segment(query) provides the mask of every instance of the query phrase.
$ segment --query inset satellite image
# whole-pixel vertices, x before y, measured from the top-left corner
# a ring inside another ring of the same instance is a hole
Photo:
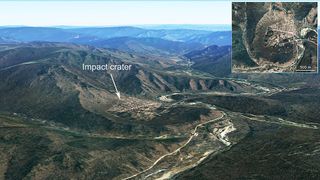
[[[317,72],[317,20],[317,2],[269,2],[234,2],[232,5],[232,36],[233,40],[232,45],[233,49],[232,54],[232,72],[239,73],[252,73],[265,72],[269,73],[276,72]]]

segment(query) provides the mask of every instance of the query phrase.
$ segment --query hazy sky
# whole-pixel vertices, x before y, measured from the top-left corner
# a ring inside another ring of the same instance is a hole
[[[7,1],[3,2],[0,2],[0,26],[9,25],[45,26],[65,25],[74,26],[96,26],[119,25],[150,24],[231,24],[231,2],[204,2],[194,1],[186,2],[176,1],[172,2],[168,1],[152,1],[119,1],[121,2],[111,1],[80,2],[74,1],[64,2],[60,1],[52,2],[28,1],[30,2],[12,1],[14,2]]]

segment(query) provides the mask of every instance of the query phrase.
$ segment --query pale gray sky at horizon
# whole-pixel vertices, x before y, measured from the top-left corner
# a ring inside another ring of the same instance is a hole
[[[79,2],[75,1],[65,2],[60,1],[52,2],[31,1],[27,2],[15,1],[0,1],[0,16],[6,18],[0,18],[0,26],[12,26],[16,25],[33,26],[57,26],[61,25],[72,26],[112,26],[133,25],[142,24],[140,25],[157,24],[222,24],[231,25],[231,2],[197,1],[184,2],[180,1],[122,1],[117,2],[115,1],[96,1],[92,2],[80,1]]]

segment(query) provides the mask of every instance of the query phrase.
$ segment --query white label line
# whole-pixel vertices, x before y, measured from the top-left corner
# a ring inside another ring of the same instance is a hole
[[[111,78],[116,91],[116,94],[120,101],[120,92],[118,90],[115,82],[112,74],[110,72],[110,76]]]

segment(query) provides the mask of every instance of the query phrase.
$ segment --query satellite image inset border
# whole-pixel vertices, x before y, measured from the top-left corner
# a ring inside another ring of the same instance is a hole
[[[317,72],[317,40],[318,36],[317,29],[317,2],[272,2],[233,2],[232,7],[232,72],[238,73],[277,72]]]

